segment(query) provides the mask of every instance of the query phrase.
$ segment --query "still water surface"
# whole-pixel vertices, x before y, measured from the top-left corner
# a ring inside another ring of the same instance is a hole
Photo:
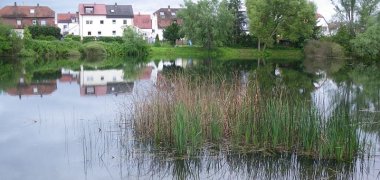
[[[15,77],[0,81],[0,179],[12,180],[16,179],[120,179],[322,179],[378,179],[380,170],[378,139],[380,130],[376,124],[363,128],[373,146],[371,155],[365,154],[352,162],[336,163],[303,159],[293,155],[264,156],[260,154],[234,154],[227,152],[213,152],[205,151],[202,155],[195,157],[175,157],[163,152],[151,153],[150,146],[134,140],[128,119],[131,119],[132,98],[148,89],[154,88],[162,73],[170,67],[189,68],[203,65],[225,69],[226,73],[236,71],[242,74],[253,69],[268,69],[268,84],[279,79],[288,87],[310,98],[319,110],[328,113],[334,107],[337,97],[344,92],[350,92],[349,99],[353,109],[361,110],[378,121],[380,106],[380,87],[378,66],[352,66],[345,62],[318,60],[288,63],[263,63],[240,61],[208,62],[179,59],[175,61],[157,61],[136,65],[137,72],[132,76],[124,68],[93,70],[78,67],[74,70],[68,69],[58,69],[58,75],[47,75],[32,79],[24,69]]]

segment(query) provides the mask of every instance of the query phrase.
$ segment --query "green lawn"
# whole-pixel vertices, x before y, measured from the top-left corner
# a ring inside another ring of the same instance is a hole
[[[249,60],[256,59],[262,56],[257,49],[249,48],[227,48],[225,47],[216,49],[210,52],[209,52],[203,48],[199,47],[151,47],[150,58],[153,59],[174,59],[180,57],[184,58],[188,58],[203,59],[209,57],[215,58],[223,60],[229,60],[233,59],[240,60]],[[296,49],[276,50],[270,49],[266,51],[264,56],[268,59],[283,59],[288,60],[293,59],[293,60],[297,59],[298,60],[303,58],[302,50]]]

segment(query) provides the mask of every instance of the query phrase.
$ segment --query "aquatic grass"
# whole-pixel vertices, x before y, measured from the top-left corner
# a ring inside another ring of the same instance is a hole
[[[351,113],[344,102],[332,111],[331,115],[327,117],[321,113],[307,100],[295,97],[280,88],[276,89],[269,95],[261,93],[259,82],[253,79],[243,84],[240,80],[228,81],[222,76],[211,76],[207,78],[190,78],[180,73],[163,80],[157,84],[157,89],[151,92],[142,100],[137,98],[135,102],[135,112],[133,120],[135,136],[139,139],[145,139],[152,142],[160,147],[172,148],[176,153],[184,155],[196,153],[204,147],[215,148],[230,146],[237,151],[251,152],[256,151],[263,151],[270,154],[288,152],[297,154],[315,159],[332,159],[340,161],[351,161],[364,147],[358,134],[358,117]]]

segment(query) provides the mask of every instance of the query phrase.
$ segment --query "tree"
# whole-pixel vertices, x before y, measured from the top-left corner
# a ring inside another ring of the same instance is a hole
[[[144,56],[148,55],[149,47],[146,41],[147,40],[144,40],[143,36],[138,33],[131,27],[126,27],[128,28],[124,29],[123,36],[123,42],[124,40],[123,46],[123,50],[127,56],[143,57]]]
[[[380,33],[379,35],[380,29],[380,16],[379,14],[377,21],[375,17],[372,17],[370,21],[369,26],[365,32],[360,34],[354,39],[350,41],[351,46],[354,54],[359,57],[373,59],[380,59]]]
[[[380,0],[331,0],[331,1],[334,6],[338,16],[343,21],[347,22],[349,30],[353,38],[355,36],[357,31],[361,31],[361,29],[365,30],[367,22],[369,17],[373,15],[376,11],[380,2]]]
[[[220,0],[199,0],[196,4],[190,0],[184,0],[184,9],[180,12],[179,12],[178,16],[183,19],[183,24],[181,30],[185,35],[189,39],[197,43],[210,50],[216,46],[220,46],[225,44],[232,29],[233,25],[233,16],[231,12],[228,8],[228,4],[226,0],[218,1]]]
[[[246,2],[250,26],[250,32],[255,36],[257,36],[258,40],[257,46],[259,51],[264,51],[267,46],[272,46],[276,38],[280,38],[287,39],[294,42],[300,38],[307,39],[312,35],[316,22],[315,15],[316,9],[315,5],[307,0],[270,0],[272,1],[264,0],[247,0]]]
[[[231,12],[232,12],[233,18],[233,28],[231,32],[229,45],[230,45],[234,46],[239,44],[240,45],[243,43],[240,41],[244,39],[242,37],[246,34],[243,34],[242,24],[244,23],[244,17],[243,13],[239,11],[241,7],[241,0],[229,0],[228,7]]]
[[[33,40],[34,39],[49,37],[53,37],[57,39],[61,39],[60,28],[52,26],[39,26],[35,25],[37,26],[30,26],[28,27],[29,31],[32,36]]]
[[[10,26],[5,25],[0,22],[0,56],[12,56],[16,55],[20,52],[23,47],[23,43],[21,38],[17,35],[17,33],[12,30]]]
[[[171,24],[171,25],[164,29],[163,33],[163,37],[168,40],[169,40],[172,45],[175,45],[176,40],[179,39],[183,38],[183,36],[180,32],[180,26],[176,23],[175,22]]]

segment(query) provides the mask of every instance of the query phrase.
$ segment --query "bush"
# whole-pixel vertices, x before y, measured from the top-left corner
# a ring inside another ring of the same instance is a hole
[[[65,39],[70,39],[71,40],[80,42],[81,38],[80,36],[76,35],[67,35],[66,34]]]
[[[34,51],[36,56],[42,58],[50,59],[59,58],[64,58],[69,56],[69,51],[73,49],[77,49],[82,45],[78,42],[73,42],[75,41],[69,42],[55,40],[55,41],[34,40],[31,40],[26,43],[26,48],[23,53],[24,56],[29,55],[31,55],[30,50]]]
[[[128,27],[128,28],[124,30],[123,39],[124,41],[123,46],[123,50],[126,56],[131,56],[138,57],[147,56],[149,51],[149,47],[147,41],[145,41],[141,35],[136,32],[132,28]]]
[[[45,37],[50,36],[55,37],[57,39],[61,39],[60,28],[52,26],[29,26],[28,29],[33,39],[37,39],[42,37],[45,36]]]
[[[96,40],[96,37],[94,36],[86,36],[88,37],[83,37],[83,41],[81,42],[85,43],[92,42]]]
[[[1,21],[0,23],[0,56],[13,56],[18,54],[23,47],[23,42],[19,36],[13,31],[12,30],[9,26],[1,24]]]
[[[88,43],[81,48],[80,47],[80,51],[82,58],[86,59],[84,60],[95,61],[100,60],[106,57],[107,53],[105,48],[104,45],[104,44],[96,42],[90,42],[92,43]]]
[[[119,43],[123,43],[123,41],[122,37],[98,37],[97,40],[100,41],[108,43],[112,43],[115,42]]]
[[[311,40],[309,41],[308,41],[304,48],[304,52],[306,57],[313,57],[332,58],[343,58],[345,57],[344,48],[340,45],[336,43],[332,42],[325,41]]]

